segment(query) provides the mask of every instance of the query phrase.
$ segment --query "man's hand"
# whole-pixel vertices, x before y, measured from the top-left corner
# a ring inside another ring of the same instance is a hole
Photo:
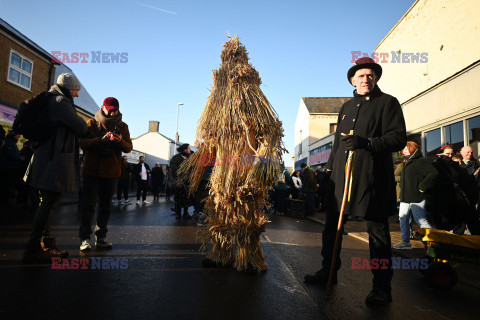
[[[111,141],[116,142],[120,142],[122,140],[122,136],[121,134],[117,134],[113,133],[111,137]]]
[[[357,135],[346,135],[341,138],[341,141],[344,141],[346,144],[346,150],[364,149],[368,147],[369,140],[366,138],[361,137]]]
[[[104,141],[104,142],[112,140],[112,136],[113,136],[112,132],[108,132],[102,137],[102,141]]]

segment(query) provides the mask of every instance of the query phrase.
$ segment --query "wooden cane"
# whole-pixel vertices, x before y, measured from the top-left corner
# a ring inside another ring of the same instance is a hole
[[[333,279],[335,271],[337,256],[342,225],[343,223],[343,218],[349,191],[350,181],[352,162],[354,151],[350,150],[348,154],[346,169],[344,190],[339,218],[337,228],[333,252],[332,261],[330,268],[329,276],[328,280],[325,294],[324,299],[328,300],[331,292]],[[348,135],[353,135],[353,131],[352,129]]]

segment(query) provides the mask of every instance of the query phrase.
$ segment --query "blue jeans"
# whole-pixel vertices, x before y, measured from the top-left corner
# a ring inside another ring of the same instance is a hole
[[[433,228],[426,218],[426,201],[424,200],[418,203],[412,203],[400,202],[399,215],[400,224],[402,237],[402,241],[406,243],[410,243],[410,219],[413,214],[413,218],[418,225],[422,228]]]

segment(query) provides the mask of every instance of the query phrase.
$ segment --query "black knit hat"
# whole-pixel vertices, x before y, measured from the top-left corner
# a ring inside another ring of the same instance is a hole
[[[181,153],[182,151],[186,150],[189,146],[189,144],[185,143],[187,144],[182,144],[181,146],[177,148],[177,151]]]
[[[372,59],[368,57],[362,57],[355,61],[355,64],[348,70],[347,75],[347,79],[350,84],[352,84],[351,82],[351,78],[355,75],[356,71],[362,69],[366,68],[370,69],[374,71],[377,78],[377,82],[379,80],[382,74],[382,67]]]

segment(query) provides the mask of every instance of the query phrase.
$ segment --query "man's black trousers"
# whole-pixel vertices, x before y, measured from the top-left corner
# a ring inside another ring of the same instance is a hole
[[[81,218],[81,225],[79,231],[79,235],[81,240],[89,239],[92,232],[92,225],[95,212],[95,208],[98,202],[99,209],[97,219],[95,235],[99,238],[105,238],[108,231],[107,226],[111,212],[111,202],[114,195],[114,189],[118,179],[116,178],[108,178],[92,177],[83,175],[83,198],[80,206]]]
[[[370,259],[388,259],[388,269],[382,269],[380,268],[371,270],[373,274],[373,287],[386,293],[391,293],[391,287],[390,283],[393,276],[393,271],[391,268],[391,242],[388,219],[385,217],[372,219],[366,217],[365,219],[367,232],[369,236]],[[322,237],[322,243],[323,245],[321,254],[323,255],[322,267],[329,271],[331,265],[338,221],[339,213],[328,210],[325,226]],[[341,265],[340,255],[344,226],[347,220],[345,215],[343,220],[343,224],[340,236],[339,251],[337,257],[336,270],[339,270]],[[346,267],[352,267],[351,263]]]
[[[142,200],[145,201],[146,199],[148,184],[148,180],[143,180],[139,179],[141,180],[137,180],[137,201],[141,200],[140,199],[141,194],[142,196]]]

